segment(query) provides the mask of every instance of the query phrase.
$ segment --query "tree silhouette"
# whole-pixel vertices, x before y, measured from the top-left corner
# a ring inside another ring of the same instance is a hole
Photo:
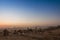
[[[9,31],[6,29],[4,30],[3,31],[3,36],[8,36],[9,35]]]
[[[33,32],[33,29],[29,28],[27,28],[27,32]]]
[[[20,34],[18,35],[23,35],[24,31],[22,30],[20,30],[16,31]]]
[[[15,29],[13,33],[15,35],[17,35],[18,33]]]
[[[60,28],[60,25],[58,25],[57,28]]]
[[[40,28],[39,27],[38,32],[42,32],[42,29]]]

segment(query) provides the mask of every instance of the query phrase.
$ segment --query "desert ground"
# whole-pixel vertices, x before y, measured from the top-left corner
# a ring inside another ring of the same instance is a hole
[[[0,40],[60,40],[60,26],[56,26],[58,27],[52,27],[44,29],[37,29],[39,30],[34,29],[22,30],[15,30],[9,31],[8,35],[5,34],[4,36],[4,30],[0,31]],[[7,31],[9,30],[5,30],[5,32]]]

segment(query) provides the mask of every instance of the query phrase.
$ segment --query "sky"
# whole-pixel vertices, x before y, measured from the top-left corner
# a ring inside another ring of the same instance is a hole
[[[49,26],[56,25],[60,25],[60,17],[59,19],[60,15],[60,0],[0,0],[0,25],[20,25],[18,26],[25,25],[35,25],[46,26],[51,25]]]

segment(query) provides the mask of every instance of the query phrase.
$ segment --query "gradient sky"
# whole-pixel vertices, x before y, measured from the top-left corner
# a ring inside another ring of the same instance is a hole
[[[0,0],[0,25],[38,25],[42,26],[53,25],[60,25],[60,17],[59,19],[60,15],[60,1],[58,0]]]

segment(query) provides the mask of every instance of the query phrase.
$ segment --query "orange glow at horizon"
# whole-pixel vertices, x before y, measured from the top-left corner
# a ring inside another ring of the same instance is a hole
[[[14,25],[21,26],[26,25],[24,26],[36,25],[44,26],[49,25],[53,25],[60,24],[54,21],[53,23],[53,21],[49,22],[47,21],[43,21],[45,22],[0,22],[0,26],[9,26],[13,25],[14,27]]]

